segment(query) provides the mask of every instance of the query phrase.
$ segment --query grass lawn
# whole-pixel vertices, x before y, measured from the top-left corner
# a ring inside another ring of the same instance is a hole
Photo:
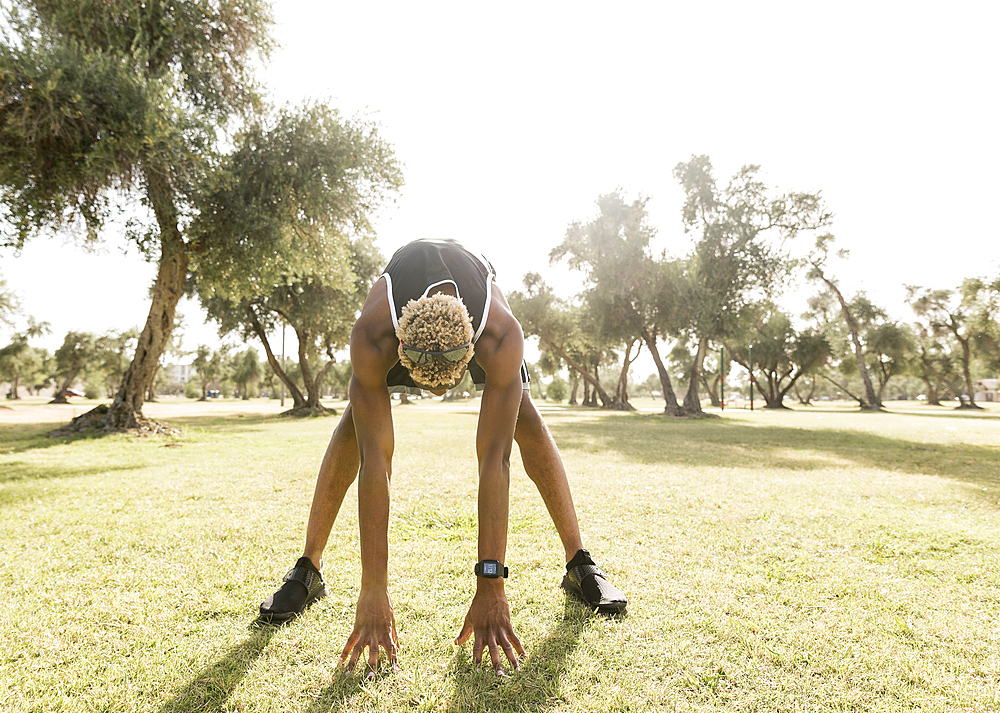
[[[336,419],[282,419],[274,402],[177,402],[149,405],[147,414],[182,427],[179,437],[49,440],[45,433],[87,407],[20,404],[0,411],[0,592],[6,621],[0,639],[0,711],[676,711],[985,711],[1000,709],[1000,408],[972,414],[917,404],[890,404],[888,414],[859,414],[844,404],[777,412],[727,409],[722,418],[674,422],[649,412],[623,414],[554,407],[544,413],[567,463],[586,543],[631,600],[627,617],[594,617],[561,592],[562,550],[539,497],[514,456],[507,587],[516,630],[529,653],[521,672],[502,679],[471,664],[472,645],[453,646],[474,589],[476,546],[475,402],[454,407],[428,401],[395,409],[396,445],[390,539],[391,586],[401,643],[399,673],[384,670],[370,683],[336,665],[351,627],[360,574],[356,494],[349,494],[325,556],[329,596],[284,628],[253,628],[257,608],[299,555],[316,471]]]

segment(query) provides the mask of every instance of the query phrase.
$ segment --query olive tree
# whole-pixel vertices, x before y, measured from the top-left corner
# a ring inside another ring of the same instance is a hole
[[[152,0],[12,0],[5,7],[0,65],[0,246],[19,248],[34,235],[55,230],[76,230],[89,243],[100,239],[109,220],[120,216],[123,205],[140,204],[126,234],[157,267],[148,317],[138,339],[134,355],[110,407],[80,420],[80,427],[95,425],[107,430],[148,426],[141,410],[172,328],[177,304],[184,291],[190,258],[220,247],[186,231],[222,147],[227,144],[227,130],[262,103],[253,72],[258,59],[270,52],[272,15],[267,0],[193,0],[187,3]],[[113,275],[105,289],[117,289]]]
[[[721,343],[733,332],[745,308],[775,294],[795,264],[785,252],[785,242],[804,231],[813,231],[826,225],[833,219],[819,193],[792,192],[774,193],[760,180],[760,166],[746,165],[722,188],[717,185],[709,157],[702,155],[678,164],[672,173],[685,191],[682,219],[686,231],[696,233],[696,242],[685,269],[687,286],[683,298],[686,328],[696,346],[683,407],[686,414],[701,414],[698,392],[701,370],[711,342]]]

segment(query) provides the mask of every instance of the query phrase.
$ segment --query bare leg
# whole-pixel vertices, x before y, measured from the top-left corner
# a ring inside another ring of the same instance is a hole
[[[537,487],[562,541],[567,563],[583,547],[579,526],[565,469],[556,445],[526,389],[523,393],[514,436],[519,448],[526,473]]]
[[[331,438],[320,468],[316,484],[306,532],[306,540],[303,555],[309,558],[317,568],[322,568],[322,556],[335,520],[347,491],[359,473],[360,461],[351,408],[348,404]]]

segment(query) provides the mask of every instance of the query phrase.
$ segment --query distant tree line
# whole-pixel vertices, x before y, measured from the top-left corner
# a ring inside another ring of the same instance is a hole
[[[834,273],[836,260],[848,255],[833,249],[834,237],[825,231],[832,219],[819,193],[774,192],[761,183],[758,166],[745,166],[720,189],[707,156],[695,156],[675,166],[674,175],[685,191],[681,220],[695,242],[689,254],[677,257],[652,252],[656,229],[649,223],[645,197],[627,201],[618,191],[598,198],[595,218],[572,223],[550,256],[553,263],[564,261],[584,275],[584,289],[575,296],[556,295],[537,272],[526,275],[523,289],[509,296],[526,334],[537,337],[542,355],[539,368],[552,375],[565,367],[570,378],[566,393],[571,404],[582,386],[582,405],[628,410],[630,390],[654,391],[649,382],[639,387],[630,382],[629,371],[643,348],[651,355],[666,416],[701,416],[703,394],[718,407],[722,372],[729,375],[735,362],[749,377],[766,408],[783,408],[787,397],[808,405],[816,398],[842,397],[856,400],[862,409],[878,410],[891,393],[890,379],[906,386],[895,393],[915,397],[921,390],[930,404],[957,398],[960,408],[975,408],[975,381],[1000,374],[1000,276],[968,278],[953,290],[907,286],[914,322],[897,322],[863,293],[845,297]],[[790,315],[779,306],[783,292],[794,277],[807,277],[817,289],[804,315]],[[790,246],[804,234],[812,234],[808,256],[795,258]],[[565,391],[560,377],[555,392]]]
[[[19,307],[8,289],[0,289],[0,326],[12,335],[0,353],[0,380],[31,390],[54,384],[57,400],[81,379],[96,393],[114,391],[110,406],[76,418],[69,430],[157,428],[142,416],[142,405],[163,387],[165,356],[176,355],[176,308],[183,294],[196,295],[225,337],[258,342],[263,356],[246,356],[217,381],[245,394],[269,381],[285,385],[296,413],[321,413],[320,395],[345,369],[336,359],[382,258],[374,248],[371,215],[403,185],[399,161],[371,123],[346,119],[320,101],[281,108],[269,104],[253,72],[272,47],[273,12],[265,0],[218,0],[212,3],[167,3],[136,0],[9,0],[0,13],[0,247],[17,251],[39,234],[74,230],[86,244],[102,240],[108,223],[127,215],[124,237],[157,266],[146,323],[131,331],[101,335],[70,332],[54,355],[30,346],[48,326],[28,319],[14,324]],[[680,218],[694,243],[687,255],[655,254],[645,198],[628,201],[617,192],[598,198],[595,218],[572,223],[550,257],[581,272],[585,288],[577,295],[558,295],[534,272],[510,298],[527,334],[537,337],[543,355],[536,368],[550,375],[566,368],[568,399],[607,408],[630,409],[630,371],[643,349],[651,356],[666,415],[701,415],[703,394],[716,403],[732,361],[747,367],[767,406],[779,408],[791,393],[805,403],[831,389],[875,410],[903,379],[920,379],[931,404],[950,397],[973,409],[976,379],[998,372],[997,276],[972,277],[952,289],[908,287],[915,322],[898,324],[863,294],[844,296],[837,279],[830,213],[818,193],[776,192],[762,183],[758,166],[745,166],[724,185],[717,184],[708,156],[695,156],[672,171],[686,195]],[[795,275],[807,275],[818,288],[807,315],[789,315],[779,307],[782,291]],[[295,332],[299,349],[290,365],[279,361],[269,338],[281,323]],[[789,248],[809,237],[809,257],[794,259]],[[200,368],[211,371],[216,348]],[[116,290],[114,274],[102,288]]]
[[[139,330],[109,331],[101,335],[72,331],[67,333],[61,346],[53,354],[44,348],[31,346],[29,340],[47,333],[49,325],[29,319],[27,329],[13,333],[13,339],[0,349],[0,383],[7,383],[5,399],[20,399],[22,391],[35,396],[48,388],[53,394],[52,403],[67,403],[70,395],[78,394],[89,399],[113,399],[134,352]],[[193,352],[184,352],[172,342],[157,369],[153,385],[146,396],[147,401],[155,401],[158,396],[183,396],[204,401],[213,396],[247,399],[262,396],[280,398],[282,384],[305,393],[302,364],[294,359],[285,359],[281,379],[266,358],[262,360],[254,346],[245,346],[241,351],[233,344],[222,343],[215,349],[202,344]],[[317,372],[308,389],[318,397],[346,398],[351,371],[349,361],[318,358],[305,373]],[[189,367],[187,378],[179,378],[170,367]],[[291,390],[289,396],[294,411],[295,401]]]

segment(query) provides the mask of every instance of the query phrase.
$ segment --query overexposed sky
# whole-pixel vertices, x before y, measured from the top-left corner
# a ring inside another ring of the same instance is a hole
[[[998,271],[1000,230],[994,216],[1000,190],[997,88],[1000,84],[1000,6],[994,3],[842,2],[837,3],[735,2],[503,3],[378,3],[281,0],[275,4],[279,48],[264,73],[277,102],[327,99],[345,115],[375,121],[404,164],[405,187],[376,220],[380,246],[387,257],[401,244],[422,237],[454,237],[491,258],[504,289],[517,289],[525,271],[539,271],[567,293],[578,289],[579,281],[547,261],[571,221],[593,217],[596,196],[620,188],[629,196],[644,195],[662,247],[680,255],[689,245],[680,225],[681,192],[670,172],[677,163],[702,152],[711,156],[720,185],[744,163],[761,164],[766,182],[782,190],[821,191],[836,217],[831,230],[852,258],[835,269],[848,293],[862,288],[901,319],[911,318],[902,301],[904,283],[953,288],[964,277]],[[35,241],[17,258],[2,253],[2,275],[21,293],[27,313],[52,323],[51,349],[70,328],[100,332],[144,323],[153,268],[111,236],[104,254],[87,255],[58,241]],[[194,305],[184,302],[185,342],[190,347],[217,339]]]

